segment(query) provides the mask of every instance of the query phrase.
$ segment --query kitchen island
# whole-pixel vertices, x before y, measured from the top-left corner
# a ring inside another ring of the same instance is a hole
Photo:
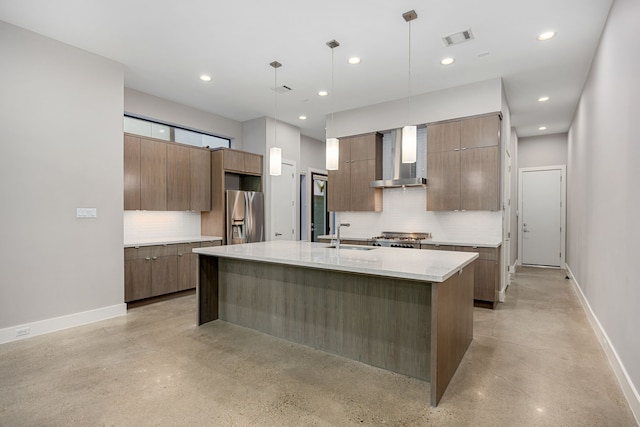
[[[436,406],[473,338],[473,268],[470,264],[478,257],[477,253],[351,246],[343,245],[339,250],[326,244],[294,241],[274,241],[238,245],[193,249],[199,254],[198,325],[218,319],[254,329],[278,337],[430,382],[430,404]]]

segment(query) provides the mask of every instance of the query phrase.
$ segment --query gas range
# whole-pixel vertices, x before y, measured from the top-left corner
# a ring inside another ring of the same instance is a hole
[[[383,232],[382,236],[377,236],[370,239],[369,245],[383,247],[410,248],[420,248],[420,240],[431,239],[431,233],[419,232]]]

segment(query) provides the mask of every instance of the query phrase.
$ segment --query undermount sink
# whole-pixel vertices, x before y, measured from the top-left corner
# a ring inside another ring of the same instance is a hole
[[[327,248],[332,249],[343,249],[354,250],[367,251],[372,250],[377,248],[372,246],[354,245],[346,245],[342,244],[338,247],[335,245],[331,245],[327,246]]]

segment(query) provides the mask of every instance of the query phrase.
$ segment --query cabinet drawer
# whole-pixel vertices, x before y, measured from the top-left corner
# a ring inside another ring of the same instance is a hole
[[[139,247],[133,247],[125,248],[125,260],[131,260],[140,259],[151,258],[152,254],[151,246],[141,246]]]
[[[479,253],[479,260],[485,260],[498,261],[498,248],[475,247],[469,246],[465,246],[463,247],[458,247],[456,250],[466,252],[475,252]]]
[[[178,244],[176,245],[177,249],[177,253],[179,256],[182,255],[192,254],[192,249],[201,247],[199,243],[184,243],[182,244]]]
[[[448,245],[430,244],[421,244],[421,249],[435,250],[448,251],[455,251],[456,247],[452,245]]]

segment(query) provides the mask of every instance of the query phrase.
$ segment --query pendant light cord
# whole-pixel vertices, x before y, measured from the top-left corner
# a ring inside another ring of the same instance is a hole
[[[331,48],[331,103],[331,132],[329,132],[330,135],[333,131],[334,129],[334,111],[335,107],[334,102],[334,48]]]
[[[408,39],[409,37],[408,44],[409,49],[408,56],[408,114],[407,121],[411,124],[411,95],[412,77],[412,73],[411,68],[412,70],[411,39],[411,21],[409,21],[409,30],[408,35],[409,33]]]
[[[278,67],[276,65],[274,68],[274,94],[275,92],[274,99],[274,112],[275,110],[274,119],[274,137],[273,146],[275,147],[277,144],[277,118],[278,104],[277,100],[278,96],[277,75],[277,71]]]

